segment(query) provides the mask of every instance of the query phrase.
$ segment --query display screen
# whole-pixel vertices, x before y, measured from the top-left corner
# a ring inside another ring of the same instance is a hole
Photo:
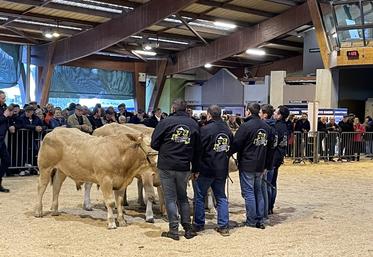
[[[358,59],[359,57],[359,52],[356,50],[352,50],[354,51],[347,51],[347,57],[350,59]]]

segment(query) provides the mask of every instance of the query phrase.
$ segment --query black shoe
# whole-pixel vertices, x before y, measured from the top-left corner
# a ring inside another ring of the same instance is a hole
[[[257,223],[256,226],[256,228],[261,229],[265,229],[265,225],[262,223]]]
[[[167,232],[162,232],[161,237],[165,237],[170,238],[177,241],[180,239],[179,235],[175,233]]]
[[[225,237],[230,235],[229,233],[229,229],[227,228],[216,228],[216,231],[220,234]]]
[[[11,190],[7,189],[0,185],[0,192],[7,193],[11,192],[9,191]]]
[[[184,236],[186,239],[190,239],[196,236],[197,236],[197,234],[194,230],[191,224],[183,224],[183,227],[185,232]]]
[[[205,227],[204,229],[204,226],[201,226],[193,225],[193,231],[195,232],[199,232],[204,231]]]
[[[273,213],[273,209],[271,209],[268,211],[268,215],[272,215]]]

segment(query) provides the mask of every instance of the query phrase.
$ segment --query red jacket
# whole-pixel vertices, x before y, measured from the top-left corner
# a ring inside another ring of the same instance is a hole
[[[363,138],[363,136],[362,138],[364,131],[365,133],[365,128],[362,124],[358,123],[360,124],[354,125],[354,132],[358,132],[354,135],[353,140],[355,142],[361,142]]]

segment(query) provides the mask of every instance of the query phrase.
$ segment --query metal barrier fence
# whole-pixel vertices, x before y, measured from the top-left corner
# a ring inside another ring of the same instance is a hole
[[[42,140],[47,133],[52,130],[46,130],[41,132],[37,132],[26,129],[20,129],[13,133],[7,133],[7,139],[5,140],[10,157],[10,164],[9,169],[11,174],[15,172],[11,170],[20,170],[24,169],[37,168],[37,156]]]
[[[340,161],[345,160],[349,161],[354,160],[359,160],[361,156],[373,158],[373,132],[345,132],[341,133],[337,132],[311,132],[305,133],[299,132],[295,132],[290,138],[288,146],[288,157],[292,158],[296,162],[305,162],[303,161],[318,162],[321,160],[328,161],[336,161],[335,159]]]

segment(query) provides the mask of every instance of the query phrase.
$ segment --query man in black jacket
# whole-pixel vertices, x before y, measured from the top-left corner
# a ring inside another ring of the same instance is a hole
[[[9,192],[9,190],[3,187],[2,184],[2,180],[3,176],[7,173],[10,162],[10,159],[8,151],[5,142],[6,133],[7,133],[9,126],[9,120],[13,113],[13,111],[8,109],[5,103],[6,99],[6,96],[4,92],[0,90],[0,157],[1,161],[0,170],[0,192],[7,193]]]
[[[276,131],[278,139],[278,143],[274,153],[273,164],[274,168],[272,172],[268,172],[267,179],[273,187],[268,187],[269,199],[269,214],[273,214],[273,210],[277,194],[277,183],[278,173],[279,167],[283,164],[285,155],[287,151],[288,137],[289,130],[286,121],[290,113],[287,107],[283,106],[279,106],[274,113],[274,117],[276,121],[275,126]]]
[[[272,105],[268,104],[263,104],[265,105],[262,105],[260,110],[259,115],[262,120],[266,122],[266,124],[270,126],[271,130],[271,134],[274,135],[275,139],[274,143],[271,148],[268,148],[268,152],[266,153],[273,157],[277,147],[278,137],[277,132],[275,126],[276,122],[273,118],[274,109]],[[264,170],[263,178],[266,179],[262,181],[262,190],[264,202],[264,221],[268,221],[269,208],[269,204],[268,187],[267,185],[268,181],[268,173],[272,173],[269,175],[271,179],[273,176],[273,169],[274,171],[273,162],[273,158],[267,158],[266,162],[267,162],[266,166],[271,168]]]
[[[196,231],[200,231],[204,229],[205,221],[205,210],[204,205],[206,196],[209,188],[211,187],[217,202],[218,224],[217,231],[224,236],[229,236],[229,220],[228,201],[225,192],[225,183],[228,175],[229,161],[229,157],[228,152],[230,148],[230,145],[233,140],[233,134],[226,124],[221,118],[221,108],[216,105],[211,105],[207,111],[207,124],[200,129],[201,141],[201,151],[198,173],[193,174],[196,178],[194,190],[195,190],[195,200],[194,227]]]
[[[268,150],[272,145],[274,140],[271,136],[270,127],[263,121],[258,116],[260,108],[259,104],[255,103],[249,103],[247,109],[247,119],[240,127],[236,133],[234,139],[231,149],[231,154],[238,153],[238,165],[242,196],[245,200],[246,212],[246,221],[244,225],[264,229],[265,227],[263,223],[263,215],[264,204],[262,191],[261,189],[262,177],[264,169],[268,169],[271,167],[266,167],[267,159],[273,158],[267,154]]]
[[[160,108],[157,108],[153,113],[151,117],[144,120],[144,124],[145,126],[155,128],[158,124],[163,118],[162,117],[162,112]]]
[[[171,238],[175,240],[179,240],[178,229],[179,224],[178,215],[178,206],[181,219],[181,223],[185,231],[185,236],[188,240],[196,235],[191,226],[190,211],[187,195],[187,183],[190,176],[190,165],[192,161],[192,170],[197,171],[196,166],[198,163],[198,149],[200,145],[199,125],[186,114],[186,101],[178,99],[173,102],[172,107],[174,114],[160,122],[155,129],[152,135],[151,146],[154,150],[158,151],[158,161],[157,165],[163,190],[164,190],[165,204],[169,222],[169,232],[162,233],[162,236]]]

